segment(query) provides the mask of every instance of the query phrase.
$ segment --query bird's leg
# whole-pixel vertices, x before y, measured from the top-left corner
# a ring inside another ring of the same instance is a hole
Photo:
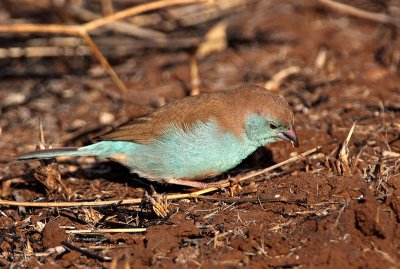
[[[163,181],[169,184],[172,184],[186,186],[192,187],[200,189],[203,189],[208,187],[208,183],[199,181],[195,181],[183,179],[166,179]]]
[[[181,185],[186,186],[202,189],[213,187],[217,187],[218,188],[222,187],[222,185],[228,182],[231,183],[235,183],[235,178],[230,178],[228,179],[222,180],[214,182],[208,182],[198,181],[183,179],[165,179],[165,182],[169,184]]]

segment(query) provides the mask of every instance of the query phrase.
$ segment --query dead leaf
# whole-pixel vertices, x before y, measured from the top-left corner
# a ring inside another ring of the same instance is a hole
[[[220,22],[216,24],[206,33],[204,40],[199,46],[196,53],[196,57],[201,58],[203,58],[214,53],[220,52],[226,49],[227,47],[227,36],[226,32],[228,24],[225,22]]]
[[[65,194],[69,196],[71,194],[71,190],[65,186],[63,182],[56,163],[50,163],[49,165],[43,166],[38,167],[33,173],[34,178],[44,185],[45,186],[48,193],[61,193]]]

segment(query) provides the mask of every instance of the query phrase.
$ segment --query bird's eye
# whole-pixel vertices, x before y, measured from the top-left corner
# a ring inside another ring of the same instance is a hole
[[[272,130],[277,129],[277,126],[275,124],[271,123],[269,125],[270,129],[274,129]]]

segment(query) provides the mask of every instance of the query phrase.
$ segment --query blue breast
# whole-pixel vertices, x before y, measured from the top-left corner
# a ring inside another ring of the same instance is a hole
[[[222,131],[214,120],[211,120],[205,124],[201,123],[196,124],[189,131],[185,131],[176,126],[172,126],[167,129],[163,136],[147,144],[140,144],[132,142],[122,141],[103,141],[80,149],[79,151],[96,153],[97,156],[110,158],[117,154],[121,154],[126,158],[122,162],[134,172],[146,178],[156,180],[173,178],[180,179],[186,179],[219,174],[237,165],[245,158],[256,150],[257,146],[245,137],[239,138],[233,134],[228,132]]]

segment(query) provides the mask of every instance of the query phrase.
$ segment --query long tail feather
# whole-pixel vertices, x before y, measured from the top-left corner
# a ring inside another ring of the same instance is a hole
[[[26,160],[45,159],[52,158],[60,156],[93,156],[107,158],[111,156],[115,153],[125,152],[128,143],[132,147],[135,143],[127,142],[123,142],[119,141],[117,142],[103,141],[97,143],[82,147],[77,147],[59,148],[40,150],[35,151],[21,154],[14,157],[14,160]]]
[[[71,148],[59,148],[40,150],[35,151],[31,152],[23,153],[14,157],[17,160],[23,160],[42,159],[47,159],[56,157],[61,156],[79,156],[86,155],[79,151],[78,152],[78,148],[74,148],[70,147]]]

